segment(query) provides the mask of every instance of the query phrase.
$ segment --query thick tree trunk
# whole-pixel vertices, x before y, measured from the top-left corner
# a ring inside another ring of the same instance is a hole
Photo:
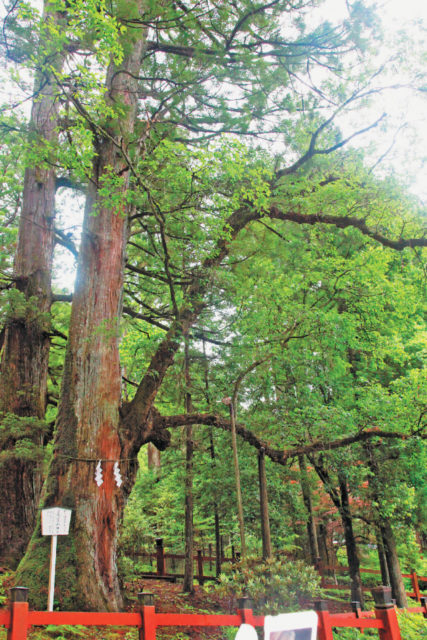
[[[319,549],[316,528],[313,513],[310,487],[304,455],[299,455],[298,459],[300,471],[300,479],[303,498],[307,513],[307,530],[310,552],[311,561],[314,566],[319,556]]]
[[[123,204],[114,209],[99,190],[112,177],[120,176],[123,199],[127,188],[127,165],[120,151],[131,141],[136,112],[136,83],[145,42],[143,29],[137,29],[133,36],[135,41],[127,44],[127,53],[119,69],[112,63],[107,76],[108,95],[112,106],[117,102],[126,104],[126,111],[114,121],[97,143],[93,177],[89,184],[66,358],[61,399],[59,407],[53,460],[49,471],[44,501],[46,506],[58,505],[73,508],[73,515],[68,558],[75,571],[70,598],[74,606],[98,610],[114,610],[123,606],[116,566],[117,527],[122,517],[126,487],[117,486],[114,464],[118,463],[121,471],[133,477],[137,462],[123,460],[126,456],[119,434],[121,381],[119,358],[119,321],[121,314],[125,249],[127,240],[127,213]],[[31,572],[37,548],[37,532],[20,567],[18,575],[23,584],[30,586]],[[101,461],[104,482],[98,487],[94,479],[96,461]],[[57,583],[63,594],[67,586],[58,572]]]
[[[31,110],[30,130],[35,150],[40,145],[40,163],[25,169],[24,184],[18,240],[14,263],[15,288],[21,294],[17,304],[11,303],[7,321],[3,333],[3,345],[0,364],[0,415],[10,412],[21,418],[32,417],[43,419],[46,407],[48,362],[50,343],[51,274],[54,244],[54,210],[56,182],[55,173],[44,149],[58,141],[57,126],[56,88],[47,73],[39,73],[35,83],[35,99]],[[0,512],[8,516],[0,518],[0,563],[7,562],[12,564],[21,558],[34,528],[36,513],[41,487],[41,473],[39,460],[36,455],[34,460],[23,460],[13,454],[17,440],[12,434],[2,445],[3,450],[9,450],[12,454],[0,466],[0,484],[2,491],[0,502]],[[24,435],[31,440],[37,448],[43,445],[43,435],[37,427],[29,423]],[[52,54],[48,63],[60,71],[64,56]],[[42,21],[59,22],[59,16],[46,10]]]

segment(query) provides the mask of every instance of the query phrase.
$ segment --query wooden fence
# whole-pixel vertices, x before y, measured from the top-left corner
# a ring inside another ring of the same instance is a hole
[[[349,584],[330,583],[331,576],[336,576],[336,574],[348,574],[350,568],[343,566],[332,566],[324,565],[319,561],[317,561],[316,568],[321,578],[321,585],[323,589],[348,590],[352,587]],[[418,575],[413,568],[410,574],[403,573],[402,577],[410,580],[412,589],[413,590],[405,592],[407,596],[419,602],[423,596],[424,589],[420,587],[420,582],[427,584],[427,577]],[[381,571],[377,570],[361,568],[360,573],[376,575],[381,576]],[[370,591],[373,586],[362,586],[363,591]]]
[[[0,611],[0,624],[8,629],[7,640],[27,640],[29,628],[49,625],[120,626],[137,628],[140,640],[156,640],[156,629],[161,627],[237,627],[244,622],[260,628],[264,626],[264,616],[254,616],[249,598],[240,598],[236,615],[208,614],[181,614],[156,612],[152,593],[139,593],[140,611],[133,613],[81,612],[50,612],[30,611],[28,604],[28,589],[19,586],[11,590],[11,604],[9,610]],[[318,640],[334,640],[334,628],[377,629],[381,640],[402,640],[395,608],[391,598],[391,589],[387,587],[377,587],[372,590],[375,602],[375,610],[371,612],[362,612],[356,605],[352,613],[330,614],[325,601],[315,601],[315,608],[318,614]],[[408,610],[413,613],[421,613],[427,619],[427,599],[423,598],[420,606]]]
[[[185,561],[185,554],[174,554],[165,552],[162,538],[156,538],[156,551],[152,553],[141,551],[131,550],[127,555],[136,558],[147,558],[151,564],[155,561],[156,567],[156,571],[148,571],[140,574],[142,578],[151,579],[161,579],[174,582],[179,578],[184,578],[183,573],[176,572],[176,565]],[[205,581],[212,580],[216,580],[216,576],[212,572],[215,570],[216,558],[212,553],[211,545],[209,545],[209,555],[203,555],[202,550],[198,549],[193,559],[196,568],[195,575],[199,583],[203,585]],[[236,554],[232,546],[231,553],[231,557],[222,557],[220,562],[234,562],[240,554]]]
[[[147,579],[160,579],[174,582],[179,578],[183,578],[183,574],[174,570],[177,562],[183,562],[186,557],[182,554],[165,553],[162,538],[156,538],[156,549],[153,553],[133,551],[129,554],[133,557],[143,557],[156,562],[156,571],[142,573],[140,577]],[[344,566],[333,566],[323,565],[319,558],[315,566],[321,578],[321,585],[323,589],[340,590],[350,590],[352,585],[327,582],[337,574],[349,574],[349,568]],[[215,567],[216,557],[212,555],[211,547],[208,555],[203,555],[202,550],[197,550],[197,555],[193,557],[196,564],[195,575],[200,585],[209,580],[217,580],[215,575],[206,573],[206,564],[210,572]],[[424,590],[420,586],[420,581],[427,583],[427,577],[418,575],[414,569],[410,574],[401,575],[411,581],[412,590],[406,592],[407,596],[419,602]],[[222,557],[220,562],[235,562],[239,557],[232,546],[231,557]],[[381,572],[377,570],[361,568],[361,573],[381,576]],[[363,586],[363,591],[370,591],[373,586]],[[167,562],[171,566],[167,569]]]

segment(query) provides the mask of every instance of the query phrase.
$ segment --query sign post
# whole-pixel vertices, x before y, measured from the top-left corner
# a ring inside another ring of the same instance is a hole
[[[41,523],[42,535],[51,535],[51,549],[48,592],[48,611],[53,611],[56,560],[57,540],[57,535],[68,535],[71,517],[71,509],[54,507],[41,510]]]

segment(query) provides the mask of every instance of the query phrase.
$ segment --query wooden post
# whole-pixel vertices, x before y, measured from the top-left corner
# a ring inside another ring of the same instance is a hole
[[[156,546],[157,568],[157,574],[161,576],[165,576],[165,564],[163,544],[163,538],[156,538]]]
[[[245,596],[238,599],[237,613],[241,618],[241,623],[245,623],[254,626],[253,611],[253,603],[251,598]]]
[[[212,543],[209,543],[208,545],[209,563],[209,569],[211,572],[212,568],[212,562],[213,550]]]
[[[314,607],[317,613],[319,622],[318,625],[318,636],[319,640],[333,640],[333,635],[329,612],[327,602],[323,600],[314,600]]]
[[[415,599],[416,601],[420,602],[421,594],[419,586],[418,577],[416,572],[414,568],[411,571],[411,581]]]
[[[198,549],[197,552],[197,558],[198,576],[198,580],[200,585],[203,585],[204,581],[203,568],[203,561],[202,550]]]
[[[28,589],[24,587],[16,587],[11,589],[11,618],[7,636],[7,640],[27,640],[28,620]]]
[[[154,597],[152,593],[144,592],[140,592],[138,595],[138,599],[141,606],[140,609],[142,621],[141,627],[139,630],[139,640],[155,640],[156,638],[155,610],[154,601]]]
[[[57,535],[51,535],[51,546],[50,563],[49,574],[48,597],[48,606],[47,611],[51,612],[53,611],[54,601],[55,577],[56,566],[57,544]]]
[[[375,603],[375,614],[376,618],[382,621],[385,629],[379,629],[379,634],[380,640],[402,640],[396,612],[392,599],[392,587],[380,586],[372,589],[372,593]]]
[[[316,557],[315,564],[315,568],[318,572],[321,580],[321,587],[323,587],[325,583],[321,557]]]

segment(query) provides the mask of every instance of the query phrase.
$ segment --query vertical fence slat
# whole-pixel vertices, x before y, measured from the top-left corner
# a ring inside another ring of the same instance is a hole
[[[141,605],[141,611],[142,625],[139,631],[139,640],[156,640],[156,631],[154,597],[152,593],[143,592],[138,594],[139,601]]]
[[[253,602],[251,598],[245,596],[238,599],[237,612],[241,619],[241,623],[249,624],[254,626],[253,606]]]
[[[419,585],[417,573],[416,573],[415,569],[411,569],[411,581],[415,599],[416,601],[420,602],[421,595]]]
[[[372,589],[372,593],[375,603],[375,617],[383,622],[384,628],[379,630],[379,634],[380,640],[402,640],[396,612],[392,599],[392,591],[390,587],[384,586],[380,586]]]
[[[10,625],[7,636],[7,640],[27,640],[28,622],[28,589],[24,587],[16,587],[11,589],[11,618]]]
[[[327,602],[320,600],[315,600],[315,609],[317,613],[319,621],[319,625],[318,629],[319,633],[319,640],[333,640],[333,634],[329,611]]]

